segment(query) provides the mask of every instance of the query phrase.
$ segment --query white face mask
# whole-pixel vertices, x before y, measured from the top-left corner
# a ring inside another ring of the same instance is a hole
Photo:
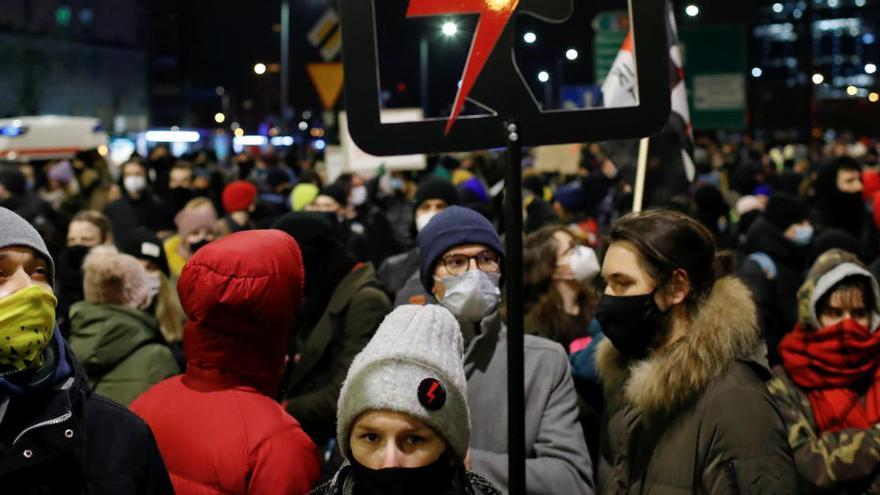
[[[138,176],[128,176],[123,179],[123,184],[127,192],[136,194],[141,192],[145,190],[147,185],[146,178],[142,176]]]
[[[448,276],[441,279],[445,289],[444,299],[440,303],[454,314],[460,322],[477,323],[497,309],[501,297],[500,286],[501,273],[487,273],[480,270],[473,270],[457,276]]]
[[[350,200],[354,206],[359,206],[365,203],[368,195],[367,190],[365,186],[357,186],[352,189],[350,195]]]
[[[161,275],[157,274],[148,274],[145,281],[148,291],[148,296],[146,301],[141,309],[145,309],[149,307],[153,302],[158,295],[160,291],[161,287]]]
[[[593,279],[602,270],[594,250],[585,246],[577,246],[571,256],[569,262],[571,271],[577,281],[584,283]]]
[[[437,212],[430,212],[428,213],[417,214],[416,219],[416,228],[419,233],[427,226],[431,219],[433,219],[437,214]]]

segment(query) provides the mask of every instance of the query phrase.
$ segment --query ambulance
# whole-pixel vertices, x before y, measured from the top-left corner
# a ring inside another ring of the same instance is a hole
[[[0,120],[0,161],[15,162],[29,162],[71,158],[80,151],[97,150],[104,156],[108,153],[109,136],[103,128],[99,119],[90,117],[52,116],[24,116]]]

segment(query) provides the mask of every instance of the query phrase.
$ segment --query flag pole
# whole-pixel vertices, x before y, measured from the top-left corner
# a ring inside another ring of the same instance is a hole
[[[643,208],[644,194],[646,176],[649,145],[650,137],[641,138],[639,149],[637,172],[634,193],[633,212],[637,213],[641,212]]]

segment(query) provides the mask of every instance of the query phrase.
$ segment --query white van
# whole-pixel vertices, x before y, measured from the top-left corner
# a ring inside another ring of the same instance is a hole
[[[109,137],[101,125],[99,119],[91,117],[48,116],[25,116],[0,120],[0,160],[22,162],[72,158],[77,152],[96,149],[104,156],[108,150]]]

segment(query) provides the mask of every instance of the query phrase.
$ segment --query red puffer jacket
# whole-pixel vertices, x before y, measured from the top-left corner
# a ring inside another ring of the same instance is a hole
[[[134,402],[130,407],[150,425],[156,437],[177,494],[306,494],[317,483],[320,474],[316,448],[294,419],[272,399],[283,371],[289,335],[302,299],[304,276],[300,250],[293,239],[281,231],[250,231],[235,234],[212,243],[198,251],[184,268],[178,286],[182,304],[189,320],[185,329],[184,344],[188,362],[186,374],[159,383]]]

